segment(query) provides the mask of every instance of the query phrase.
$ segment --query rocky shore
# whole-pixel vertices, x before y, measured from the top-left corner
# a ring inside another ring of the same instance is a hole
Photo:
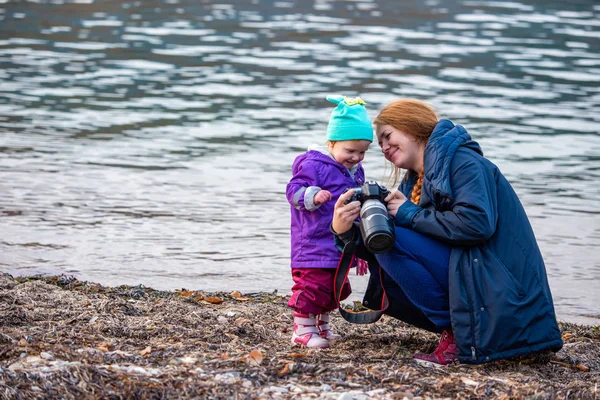
[[[372,325],[351,325],[335,314],[332,325],[344,338],[328,350],[309,350],[290,346],[292,321],[286,297],[268,293],[207,293],[193,290],[159,291],[141,286],[106,287],[68,277],[15,277],[0,273],[0,399],[154,399],[158,398],[247,399],[439,399],[443,398],[546,399],[600,399],[600,327],[560,323],[565,345],[560,352],[480,365],[457,365],[446,368],[425,367],[414,363],[411,357],[414,352],[433,350],[437,337],[387,317]]]

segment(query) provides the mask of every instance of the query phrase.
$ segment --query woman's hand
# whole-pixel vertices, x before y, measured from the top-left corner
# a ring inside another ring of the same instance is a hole
[[[388,196],[384,199],[387,203],[387,208],[390,215],[395,218],[397,213],[398,208],[405,202],[408,200],[405,195],[397,189],[393,189]]]
[[[335,233],[340,234],[347,232],[352,228],[353,223],[359,215],[361,205],[359,201],[353,201],[347,204],[343,204],[354,194],[354,190],[350,190],[341,195],[338,199],[334,207],[332,227]]]

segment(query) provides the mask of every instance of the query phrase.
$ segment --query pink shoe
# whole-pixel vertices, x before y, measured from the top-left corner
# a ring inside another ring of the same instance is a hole
[[[294,332],[291,341],[292,345],[299,345],[311,348],[329,348],[329,342],[320,336],[319,331],[316,325],[317,324],[316,317],[312,314],[305,314],[297,312],[294,312]]]
[[[329,313],[324,313],[317,316],[317,324],[319,331],[321,337],[331,342],[341,339],[341,336],[332,332],[330,329],[329,324],[330,317]]]
[[[412,357],[419,363],[430,366],[445,366],[457,362],[458,360],[456,343],[451,330],[444,330],[441,335],[441,337],[438,345],[434,352],[429,354],[416,354]]]

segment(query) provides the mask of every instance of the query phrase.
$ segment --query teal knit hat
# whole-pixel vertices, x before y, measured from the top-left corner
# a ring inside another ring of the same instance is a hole
[[[359,97],[352,98],[334,95],[330,95],[325,98],[329,101],[338,105],[332,112],[327,129],[327,139],[331,141],[360,140],[364,140],[373,141],[373,133],[372,122],[368,116],[364,101]]]

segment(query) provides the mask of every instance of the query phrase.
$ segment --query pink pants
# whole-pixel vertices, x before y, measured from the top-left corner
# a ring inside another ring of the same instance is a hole
[[[334,290],[334,278],[336,273],[336,269],[330,268],[292,268],[292,275],[294,283],[292,289],[292,295],[287,305],[298,312],[316,315],[334,310],[340,305],[335,301]],[[346,299],[351,293],[350,281],[346,280],[343,286],[340,300]]]

